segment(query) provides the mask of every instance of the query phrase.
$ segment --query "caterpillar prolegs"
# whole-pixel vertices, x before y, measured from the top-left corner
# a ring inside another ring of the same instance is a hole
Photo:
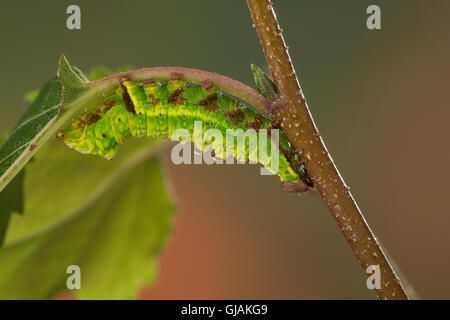
[[[272,161],[270,155],[272,144],[271,130],[274,126],[273,121],[257,113],[229,95],[223,93],[207,80],[200,85],[194,85],[182,81],[180,76],[174,75],[171,80],[164,82],[149,80],[142,82],[135,82],[124,79],[113,94],[102,100],[94,110],[83,114],[66,128],[58,132],[57,136],[69,147],[86,154],[96,154],[111,160],[117,151],[118,145],[131,136],[172,137],[175,130],[182,129],[187,130],[196,148],[204,152],[211,148],[217,157],[225,159],[228,154],[226,148],[232,144],[232,156],[240,161],[253,161],[261,164],[274,174],[279,176],[284,188],[289,191],[304,191],[310,184],[298,157],[293,151],[287,139],[280,130],[279,134],[278,165],[276,171],[271,168]],[[202,123],[201,129],[203,134],[209,129],[217,129],[221,134],[223,142],[216,139],[207,140],[197,143],[194,134],[197,121]],[[234,139],[227,134],[231,129],[248,130],[256,136],[252,145],[250,135],[244,136],[245,142],[240,150]],[[268,157],[260,157],[259,149],[262,142],[267,144]]]

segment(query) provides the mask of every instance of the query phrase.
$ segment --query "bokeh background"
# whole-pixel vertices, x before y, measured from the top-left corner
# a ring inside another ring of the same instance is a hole
[[[450,2],[446,0],[399,0],[395,1],[333,0],[281,0],[273,2],[295,66],[314,118],[337,165],[375,233],[420,298],[450,298],[450,280],[447,274],[450,267],[450,208],[448,191],[450,152],[448,147],[450,50]],[[172,165],[166,149],[165,164],[179,204],[175,230],[160,260],[158,278],[154,286],[141,289],[140,298],[149,299],[328,299],[375,299],[375,294],[366,288],[366,277],[321,199],[313,194],[298,196],[281,191],[277,177],[260,176],[258,166],[242,165],[228,166]],[[38,88],[55,73],[59,56],[64,52],[71,63],[86,71],[99,63],[112,69],[125,64],[136,67],[177,66],[198,68],[219,73],[253,85],[250,62],[265,67],[265,61],[245,1],[198,0],[182,1],[131,0],[127,1],[31,1],[17,0],[4,2],[0,11],[1,59],[0,133],[11,129],[27,106],[23,99],[24,92]],[[366,28],[366,7],[377,3],[382,9],[382,30],[372,32]],[[66,7],[71,4],[79,4],[82,14],[82,30],[70,31],[66,28]]]

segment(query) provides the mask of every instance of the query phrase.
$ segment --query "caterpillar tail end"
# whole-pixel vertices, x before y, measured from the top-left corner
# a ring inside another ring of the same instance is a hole
[[[308,184],[301,180],[297,181],[299,182],[294,182],[286,181],[282,182],[282,190],[283,190],[287,192],[292,192],[297,193],[306,192],[309,188]]]

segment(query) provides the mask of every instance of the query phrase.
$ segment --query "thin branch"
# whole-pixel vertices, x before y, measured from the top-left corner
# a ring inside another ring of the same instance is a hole
[[[273,105],[254,89],[240,82],[225,76],[214,73],[196,69],[177,67],[155,67],[153,68],[143,68],[115,75],[102,79],[87,83],[88,87],[110,88],[117,87],[121,79],[126,78],[137,81],[141,81],[149,79],[160,80],[169,80],[174,74],[179,75],[186,81],[190,83],[199,84],[205,81],[209,81],[221,90],[238,98],[246,102],[251,105],[262,113],[267,115]]]
[[[272,5],[269,0],[247,0],[248,5],[266,57],[270,72],[280,94],[281,98],[275,105],[272,115],[280,124],[287,137],[304,161],[308,174],[339,226],[343,234],[364,270],[373,265],[379,265],[381,277],[381,288],[376,290],[380,299],[408,299],[407,295],[353,198],[333,162],[314,123],[299,84]]]
[[[0,192],[12,179],[50,137],[54,137],[57,131],[67,125],[81,113],[96,107],[103,97],[114,92],[122,79],[126,78],[137,81],[141,81],[149,79],[160,80],[167,80],[176,74],[180,76],[189,83],[200,84],[207,81],[213,84],[221,90],[238,98],[244,101],[263,114],[268,115],[273,105],[254,89],[242,83],[227,77],[213,73],[195,69],[171,67],[157,67],[155,68],[145,68],[118,74],[98,80],[85,83],[87,89],[86,93],[67,104],[63,104],[62,112],[56,116],[42,128],[38,135],[29,142],[21,147],[25,150],[5,172],[0,175]],[[33,145],[33,148],[28,148],[29,145]]]

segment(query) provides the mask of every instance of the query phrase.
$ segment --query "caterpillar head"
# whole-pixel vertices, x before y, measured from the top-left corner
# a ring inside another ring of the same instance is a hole
[[[81,117],[73,122],[66,128],[57,133],[57,137],[61,139],[67,146],[81,153],[88,154],[97,154],[109,160],[113,158],[117,150],[117,141],[111,133],[112,131],[107,122],[100,119],[93,123],[86,123],[86,117]]]

